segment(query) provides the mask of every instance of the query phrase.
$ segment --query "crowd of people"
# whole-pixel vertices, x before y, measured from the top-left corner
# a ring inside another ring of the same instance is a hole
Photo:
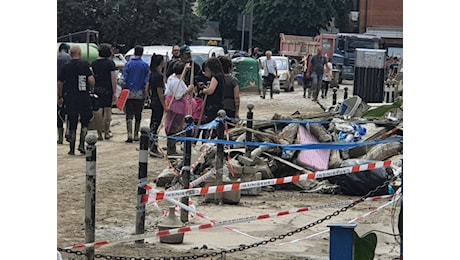
[[[239,118],[239,81],[232,75],[233,65],[231,58],[226,56],[212,57],[205,61],[201,68],[194,60],[190,49],[187,45],[180,46],[174,45],[172,49],[173,58],[165,63],[165,56],[158,54],[153,54],[149,65],[142,60],[143,46],[135,46],[134,55],[125,65],[122,72],[123,88],[130,90],[124,108],[126,124],[127,138],[125,142],[130,143],[139,141],[139,131],[146,99],[151,112],[150,129],[150,137],[149,149],[151,157],[161,157],[159,150],[157,136],[163,123],[166,136],[181,135],[186,126],[185,121],[186,115],[192,115],[195,124],[204,124],[209,123],[216,119],[219,110],[225,110],[228,119],[233,120]],[[98,48],[99,54],[98,59],[91,63],[81,59],[81,50],[79,46],[75,45],[71,47],[64,43],[59,47],[58,62],[57,90],[58,102],[58,144],[63,144],[64,136],[64,123],[68,129],[66,139],[70,145],[69,155],[75,155],[76,141],[76,131],[80,122],[80,138],[77,150],[81,153],[85,153],[84,143],[90,122],[97,117],[101,119],[103,126],[97,129],[98,140],[108,140],[114,137],[110,129],[112,104],[116,101],[116,94],[117,81],[115,63],[109,58],[113,55],[110,45],[102,44]],[[166,150],[168,156],[180,155],[176,149],[176,139],[168,138]],[[195,137],[201,134],[203,138],[216,138],[215,131],[200,131],[196,130]]]
[[[171,136],[181,134],[185,127],[185,115],[192,115],[195,124],[199,125],[209,123],[216,119],[219,110],[224,109],[229,119],[239,119],[240,92],[238,79],[232,76],[234,66],[231,58],[227,56],[211,57],[204,62],[201,67],[193,60],[193,55],[189,46],[173,45],[171,51],[172,57],[167,63],[164,55],[153,54],[149,65],[142,59],[143,46],[135,46],[134,55],[125,65],[122,72],[123,87],[130,91],[124,108],[126,124],[127,138],[125,142],[132,143],[140,140],[139,131],[146,100],[151,111],[150,128],[151,139],[149,144],[150,156],[161,157],[159,150],[157,136],[161,126],[164,125],[166,135]],[[81,59],[81,48],[75,45],[71,47],[64,43],[59,46],[57,91],[58,101],[58,144],[63,144],[65,138],[71,147],[68,154],[75,155],[76,132],[79,121],[81,131],[77,150],[84,154],[84,143],[90,122],[96,118],[103,122],[97,130],[99,140],[109,140],[113,136],[110,128],[112,113],[112,105],[116,100],[117,77],[115,63],[111,60],[112,52],[111,46],[106,44],[99,45],[99,58],[91,63]],[[324,56],[320,47],[314,55],[310,54],[303,58],[303,97],[317,101],[319,94],[323,99],[327,98],[329,85],[333,77],[331,60]],[[265,98],[266,89],[270,89],[270,98],[273,98],[273,82],[278,76],[276,62],[271,58],[272,52],[268,49],[265,53],[266,58],[263,63],[259,63],[260,68],[264,70],[261,97]],[[168,138],[166,150],[168,155],[179,155],[176,149],[176,139]],[[215,132],[195,129],[194,137],[215,138]],[[263,54],[255,47],[251,56],[256,59]]]

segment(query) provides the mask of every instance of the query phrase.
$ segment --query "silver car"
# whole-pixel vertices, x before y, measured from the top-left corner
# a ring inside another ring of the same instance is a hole
[[[278,73],[280,84],[280,88],[285,90],[286,92],[290,91],[294,91],[294,83],[295,77],[290,65],[289,58],[285,56],[272,56],[272,59],[276,61],[276,62]],[[263,56],[259,58],[259,62],[263,64],[263,63],[266,59],[266,56]],[[263,69],[261,69],[261,75],[263,75]]]

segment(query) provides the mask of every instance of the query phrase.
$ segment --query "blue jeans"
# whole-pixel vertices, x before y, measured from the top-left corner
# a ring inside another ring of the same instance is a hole
[[[312,80],[312,85],[311,90],[320,92],[319,91],[322,87],[322,81],[323,73],[319,74],[315,72],[312,72],[311,76]]]

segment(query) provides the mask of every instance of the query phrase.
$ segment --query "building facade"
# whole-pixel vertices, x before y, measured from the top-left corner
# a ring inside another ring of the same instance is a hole
[[[377,35],[383,38],[387,48],[389,49],[389,56],[402,56],[403,38],[403,0],[354,0],[354,6],[359,7],[359,16],[358,20],[359,28],[359,33],[368,33]]]

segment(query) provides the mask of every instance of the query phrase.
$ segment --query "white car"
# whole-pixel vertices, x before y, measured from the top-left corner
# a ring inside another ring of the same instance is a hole
[[[143,46],[144,49],[142,59],[145,62],[150,65],[151,58],[154,53],[156,54],[160,54],[164,56],[165,62],[167,62],[171,59],[172,55],[172,46],[160,45],[154,45],[152,46]],[[125,57],[125,58],[128,62],[133,55],[134,57],[134,48],[133,48],[126,52]]]
[[[289,58],[285,56],[272,56],[272,59],[276,61],[276,62],[280,84],[280,88],[285,90],[286,92],[290,91],[294,91],[294,83],[295,77],[290,65]],[[263,56],[259,58],[259,62],[263,65],[265,60],[266,60],[266,56]],[[261,69],[261,75],[263,75],[263,69]]]

